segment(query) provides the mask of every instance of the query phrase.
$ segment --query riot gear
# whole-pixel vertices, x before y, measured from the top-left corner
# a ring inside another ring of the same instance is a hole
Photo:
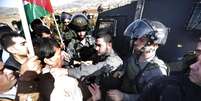
[[[73,16],[69,25],[69,28],[75,30],[77,32],[87,30],[89,23],[88,19],[85,15],[81,14],[77,14]]]
[[[124,32],[124,35],[130,37],[132,39],[136,39],[144,37],[148,38],[151,41],[156,44],[164,45],[166,43],[168,32],[168,28],[160,22],[158,21],[149,21],[145,19],[141,20],[137,20],[133,22],[128,26]]]

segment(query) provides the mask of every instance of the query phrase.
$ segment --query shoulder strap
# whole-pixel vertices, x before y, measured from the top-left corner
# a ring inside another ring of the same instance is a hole
[[[150,63],[150,61],[143,69],[139,71],[139,72],[135,77],[135,78],[131,80],[132,84],[135,84],[137,89],[137,92],[140,92],[141,90],[139,86],[138,82],[141,76],[144,72],[147,68],[148,70],[148,68],[150,69],[154,69],[153,68],[149,68],[151,66],[150,65],[158,65],[154,63]],[[157,66],[152,66],[151,67],[155,67]]]

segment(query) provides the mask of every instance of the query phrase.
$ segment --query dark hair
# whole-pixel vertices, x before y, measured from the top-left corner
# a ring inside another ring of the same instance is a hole
[[[34,40],[33,44],[36,55],[38,56],[44,66],[44,63],[45,65],[44,60],[45,58],[49,58],[53,56],[54,56],[55,52],[54,47],[55,47],[59,48],[60,46],[56,40],[55,39],[45,38],[36,38],[38,39]]]
[[[61,21],[60,17],[61,19],[60,15],[55,15],[55,19],[58,24],[62,23],[61,22]]]
[[[52,34],[51,33],[51,32],[49,28],[43,25],[39,25],[35,27],[37,28],[34,30],[34,34],[36,34],[36,36],[42,37],[42,33]]]
[[[21,21],[12,20],[14,21],[11,22],[13,26],[16,25],[17,25],[18,28],[22,27],[21,26]]]
[[[3,48],[7,51],[7,48],[15,44],[15,42],[13,42],[12,38],[17,37],[23,37],[23,36],[15,32],[8,32],[4,34],[1,38],[1,44]]]
[[[4,34],[7,32],[13,32],[13,31],[10,26],[5,23],[0,23],[0,39],[2,35],[3,37],[3,33]]]
[[[83,13],[81,14],[87,14],[87,11],[85,10],[81,12]]]
[[[96,40],[98,38],[103,38],[105,42],[109,43],[112,42],[112,35],[111,37],[112,33],[111,34],[110,30],[103,28],[105,29],[99,29],[94,33],[95,35]]]
[[[32,30],[35,30],[38,25],[43,25],[43,23],[40,19],[36,19],[31,22],[31,26]]]

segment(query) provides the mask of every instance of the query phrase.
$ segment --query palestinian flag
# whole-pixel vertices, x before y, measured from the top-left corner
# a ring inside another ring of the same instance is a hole
[[[24,0],[24,6],[28,22],[29,23],[30,23],[35,19],[39,18],[43,16],[50,15],[52,12],[53,14],[53,11],[50,0]]]

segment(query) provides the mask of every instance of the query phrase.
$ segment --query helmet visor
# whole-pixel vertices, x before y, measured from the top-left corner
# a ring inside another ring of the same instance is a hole
[[[140,38],[152,32],[153,32],[153,28],[150,28],[152,27],[145,22],[146,21],[141,20],[137,20],[135,21],[128,26],[124,32],[124,35],[130,37],[131,39],[136,38]]]

